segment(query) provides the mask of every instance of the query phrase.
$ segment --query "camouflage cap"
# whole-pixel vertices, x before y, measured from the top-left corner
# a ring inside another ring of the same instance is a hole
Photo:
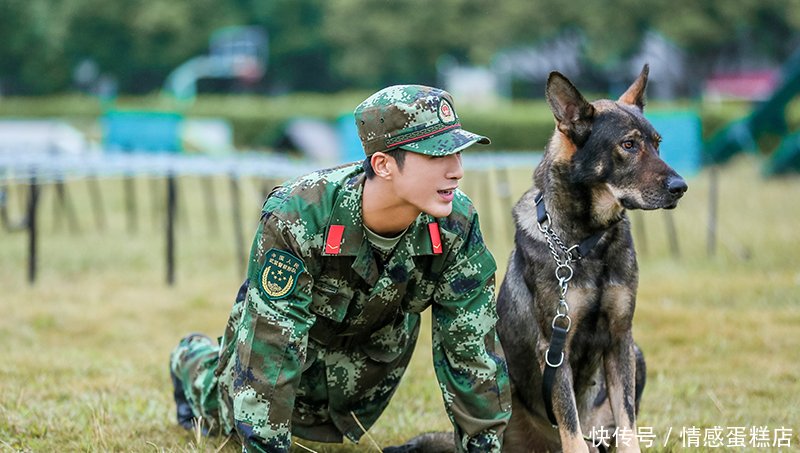
[[[442,156],[458,152],[475,143],[489,144],[490,140],[486,137],[463,130],[454,109],[452,96],[444,90],[420,85],[396,85],[380,90],[361,103],[354,112],[358,132],[366,155],[370,156],[376,152],[393,150],[398,148],[432,156]]]

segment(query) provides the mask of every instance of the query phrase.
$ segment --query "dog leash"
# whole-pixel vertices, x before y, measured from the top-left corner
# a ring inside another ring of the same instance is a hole
[[[545,355],[546,364],[543,376],[542,393],[548,418],[554,428],[558,427],[552,404],[552,395],[556,371],[563,363],[565,355],[564,351],[567,335],[571,327],[572,320],[569,315],[569,307],[566,301],[568,285],[574,274],[571,263],[578,261],[589,255],[593,249],[602,238],[607,230],[601,231],[568,248],[552,228],[552,223],[544,203],[544,192],[540,191],[534,200],[537,210],[537,227],[545,236],[552,256],[556,264],[555,275],[558,281],[560,292],[559,304],[552,322],[552,332],[550,345]]]

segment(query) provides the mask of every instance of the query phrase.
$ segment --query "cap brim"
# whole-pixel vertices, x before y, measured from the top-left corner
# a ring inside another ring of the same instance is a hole
[[[484,136],[478,135],[459,128],[455,128],[441,134],[422,140],[402,145],[400,149],[433,156],[443,156],[453,154],[461,151],[476,143],[483,144],[491,144],[490,138]]]

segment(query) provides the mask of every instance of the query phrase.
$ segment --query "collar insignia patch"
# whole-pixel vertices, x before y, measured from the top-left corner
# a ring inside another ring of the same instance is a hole
[[[327,255],[339,255],[340,249],[342,242],[342,238],[344,229],[344,225],[330,225],[326,239],[324,253]]]
[[[430,237],[433,254],[442,254],[442,245],[439,226],[437,222],[430,222],[428,226]]]

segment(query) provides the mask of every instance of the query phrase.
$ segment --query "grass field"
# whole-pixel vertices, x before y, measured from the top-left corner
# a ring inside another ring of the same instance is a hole
[[[196,178],[181,179],[177,283],[172,287],[165,285],[164,236],[160,218],[153,218],[153,187],[163,191],[162,180],[138,181],[138,232],[128,233],[120,180],[101,180],[106,216],[106,229],[98,230],[90,206],[86,180],[67,183],[78,217],[80,232],[71,232],[66,221],[54,217],[55,190],[45,186],[40,205],[40,273],[34,287],[25,282],[26,235],[0,231],[0,451],[216,451],[226,439],[199,439],[175,426],[167,365],[169,352],[183,334],[196,330],[219,336],[241,279],[236,261],[227,180],[215,180],[221,223],[217,233],[207,225],[200,183]],[[775,434],[790,436],[792,451],[800,445],[800,245],[800,178],[761,180],[758,160],[748,156],[720,169],[719,239],[717,253],[709,258],[706,250],[709,174],[689,178],[690,191],[672,216],[678,234],[680,257],[674,257],[668,247],[665,212],[633,213],[641,272],[634,336],[646,354],[649,373],[638,426],[652,428],[656,445],[650,451],[717,451],[707,439],[719,426],[724,446],[741,426],[747,451],[778,451],[774,447],[755,448],[749,443],[752,427],[766,427],[771,445]],[[394,400],[369,434],[381,446],[399,443],[422,431],[449,429],[431,367],[429,329],[423,329],[418,350]],[[511,245],[508,207],[529,186],[532,167],[509,170],[510,196],[496,191],[498,174],[467,174],[463,187],[477,203],[485,232],[502,274]],[[249,243],[261,204],[262,181],[247,180],[242,195],[245,241]],[[300,441],[316,451],[376,451],[367,438],[360,445],[328,446]],[[8,194],[12,215],[19,217],[19,187],[11,186]],[[684,447],[691,437],[679,437],[682,431],[699,436],[700,449]],[[221,451],[236,452],[234,442],[228,442]]]

